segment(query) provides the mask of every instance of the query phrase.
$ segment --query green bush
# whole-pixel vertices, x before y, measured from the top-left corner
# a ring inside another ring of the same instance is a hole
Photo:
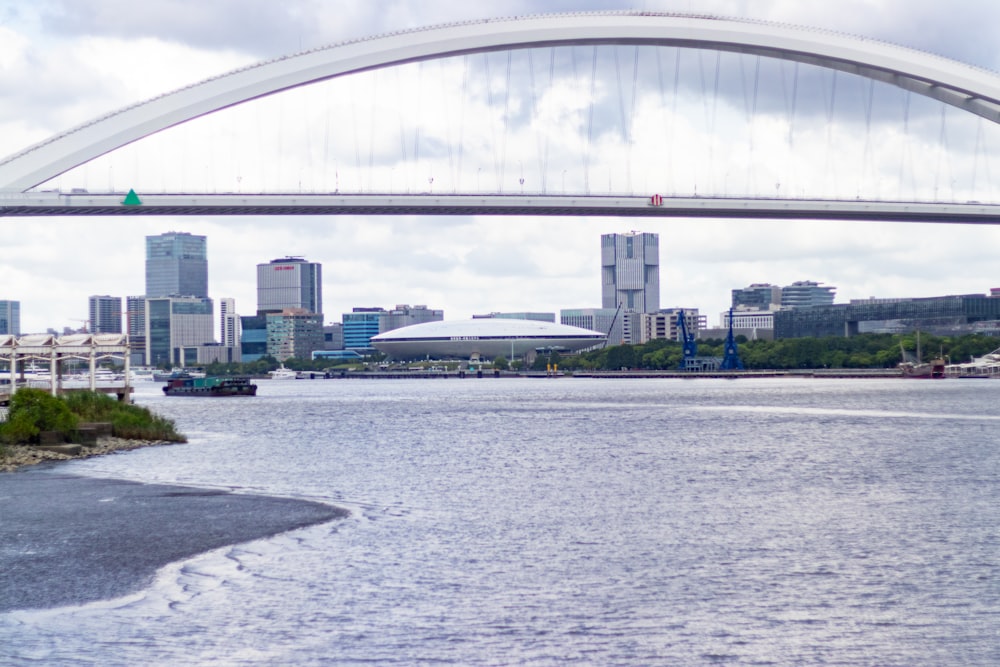
[[[25,388],[17,391],[12,397],[9,404],[7,421],[0,425],[0,439],[9,443],[20,443],[37,442],[41,431],[61,431],[69,434],[77,428],[78,419],[65,402],[43,390],[31,388]]]
[[[118,401],[104,394],[86,391],[68,393],[64,399],[70,410],[79,416],[82,421],[93,422],[111,422],[113,436],[130,439],[161,440],[175,442],[185,442],[186,438],[177,432],[173,421],[154,414],[146,408]]]
[[[120,402],[104,394],[86,391],[71,392],[63,397],[54,397],[44,390],[25,388],[17,391],[11,398],[7,421],[0,424],[0,443],[28,443],[37,442],[40,431],[61,431],[68,434],[75,431],[79,422],[108,422],[112,424],[112,435],[120,438],[185,442],[186,438],[177,432],[173,421],[151,413],[147,408]]]

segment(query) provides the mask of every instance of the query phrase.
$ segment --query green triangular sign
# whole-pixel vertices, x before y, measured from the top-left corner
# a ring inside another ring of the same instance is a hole
[[[133,189],[130,190],[125,198],[122,202],[123,205],[128,206],[137,206],[143,204]]]

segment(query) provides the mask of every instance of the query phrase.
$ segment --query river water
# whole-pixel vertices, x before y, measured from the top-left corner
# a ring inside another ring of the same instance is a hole
[[[167,398],[152,384],[138,388],[136,401],[176,420],[190,443],[62,464],[53,473],[194,486],[328,502],[351,511],[349,517],[214,551],[169,565],[129,596],[72,607],[0,613],[0,662],[15,664],[176,665],[526,664],[665,665],[1000,665],[1000,382],[805,379],[649,380],[472,379],[261,381],[257,398]]]

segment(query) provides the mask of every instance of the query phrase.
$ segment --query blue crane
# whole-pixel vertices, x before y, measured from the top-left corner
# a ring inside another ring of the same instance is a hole
[[[687,330],[685,313],[682,309],[677,312],[677,319],[682,345],[683,355],[680,366],[680,370],[689,370],[693,365],[694,360],[697,356],[697,344],[694,333]]]
[[[719,368],[721,370],[743,370],[744,366],[738,355],[736,343],[733,332],[733,308],[729,309],[729,323],[728,332],[724,347],[724,356]]]

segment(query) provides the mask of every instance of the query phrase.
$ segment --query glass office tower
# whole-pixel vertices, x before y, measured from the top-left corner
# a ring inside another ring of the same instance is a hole
[[[208,286],[207,251],[206,237],[186,233],[170,232],[159,236],[146,236],[146,297],[181,296],[207,298]]]

